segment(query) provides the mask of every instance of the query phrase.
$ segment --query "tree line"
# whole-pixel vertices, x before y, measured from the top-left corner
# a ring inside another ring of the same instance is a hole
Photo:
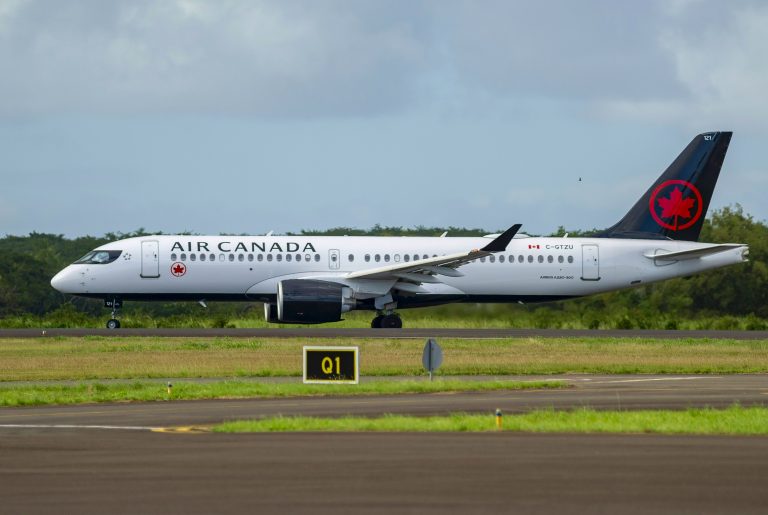
[[[695,316],[752,316],[762,319],[768,318],[768,225],[743,212],[742,206],[736,205],[713,211],[704,224],[700,241],[719,243],[745,243],[750,245],[749,262],[685,278],[666,281],[658,284],[571,301],[523,308],[543,313],[542,318],[565,311],[576,313],[583,317],[585,313],[624,313],[636,322],[643,317],[672,316],[677,318]],[[0,318],[28,315],[42,317],[63,308],[96,315],[103,312],[101,302],[85,299],[76,299],[53,290],[49,281],[56,272],[94,248],[117,239],[153,234],[140,229],[129,233],[108,233],[100,237],[88,236],[67,239],[63,235],[32,233],[26,236],[6,236],[0,240]],[[449,236],[481,236],[489,232],[481,229],[425,227],[403,228],[376,225],[368,230],[345,227],[332,228],[325,231],[301,231],[292,235],[313,235],[439,236],[446,231]],[[190,313],[189,303],[135,303],[148,314],[162,316]],[[568,231],[570,236],[588,235],[590,231],[570,230],[560,227],[551,236],[561,236]],[[233,305],[225,305],[214,311],[220,314],[241,309]],[[210,316],[203,311],[198,316]]]

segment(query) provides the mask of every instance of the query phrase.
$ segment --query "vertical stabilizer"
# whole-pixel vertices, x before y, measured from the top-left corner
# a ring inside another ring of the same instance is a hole
[[[621,220],[615,225],[594,235],[598,237],[646,239],[646,238],[697,241],[702,227],[717,180],[732,136],[732,132],[711,132],[698,135],[691,142]]]

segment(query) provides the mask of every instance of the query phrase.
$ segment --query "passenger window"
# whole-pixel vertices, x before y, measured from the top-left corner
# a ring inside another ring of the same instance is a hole
[[[229,257],[228,258],[230,262],[233,262],[235,258],[234,254],[229,254]]]
[[[206,261],[206,255],[201,253],[200,257],[200,261]]]
[[[558,261],[559,263],[563,263],[564,261],[564,257],[561,255],[558,256]]]
[[[527,260],[528,260],[529,263],[533,263],[534,261],[534,259],[532,255],[529,255]]]
[[[406,254],[404,254],[404,261],[406,262],[410,262],[410,255]]]
[[[305,254],[304,259],[305,261],[310,262],[311,260],[311,255],[309,254]]]
[[[190,253],[190,261],[196,261],[196,254],[192,253],[191,255]]]
[[[170,258],[172,261],[176,261],[177,259],[177,255],[176,253],[172,253],[170,257]]]
[[[553,256],[551,255],[550,254],[547,258],[548,263],[553,263]]]
[[[568,256],[568,263],[573,263],[574,260],[573,256]]]
[[[491,255],[490,257],[489,255],[489,260],[491,263],[495,263],[495,256]]]
[[[499,257],[499,261],[500,263],[504,263],[505,261],[505,257],[504,255],[500,255]]]
[[[187,256],[185,255],[187,254],[183,253],[180,255],[181,261],[186,261]]]
[[[314,256],[314,260],[315,262],[319,262],[320,260],[320,256],[319,254],[315,254]]]
[[[365,254],[364,259],[365,262],[370,262],[371,257],[370,254]]]
[[[485,257],[481,257],[480,260],[481,263],[485,263],[486,259]]]
[[[273,255],[271,254],[267,254],[266,258],[268,262],[271,262],[273,259]]]
[[[395,254],[394,257],[394,261],[396,262],[400,262],[400,256],[399,254]]]
[[[348,257],[348,261],[350,262],[354,262],[354,256],[353,254],[349,254]]]
[[[262,254],[258,254],[257,256],[257,260],[258,262],[262,262],[263,260],[263,256]]]
[[[292,261],[292,255],[290,254],[286,254],[285,260],[288,262]]]
[[[428,259],[429,256],[426,254],[424,254],[423,257],[423,259],[426,259],[424,260]]]
[[[413,257],[413,261],[417,261],[419,260],[419,256],[416,254],[414,254]]]
[[[389,254],[385,254],[384,256],[384,260],[385,262],[389,262],[390,260],[390,256]]]
[[[243,254],[239,254],[238,256],[238,260],[239,262],[243,262],[244,260],[244,256]]]
[[[538,257],[538,261],[539,263],[543,263],[544,259],[542,255],[539,255]]]
[[[374,260],[377,262],[380,262],[381,260],[381,258],[379,254],[377,254],[374,256]]]
[[[283,257],[282,254],[277,254],[276,256],[276,260],[279,262],[281,262]]]
[[[519,255],[518,257],[518,261],[519,263],[523,263],[524,261],[524,257],[523,255]]]
[[[301,260],[301,254],[296,254],[295,259],[295,261],[300,262]]]
[[[210,261],[215,261],[215,256],[212,252],[209,257],[210,259]],[[223,260],[223,255],[220,255],[220,260]]]

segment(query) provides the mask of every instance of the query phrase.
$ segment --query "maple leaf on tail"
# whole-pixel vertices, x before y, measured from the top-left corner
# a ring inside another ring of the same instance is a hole
[[[682,191],[677,187],[670,193],[668,198],[659,198],[658,203],[662,210],[661,217],[666,218],[675,217],[674,224],[675,230],[677,230],[678,222],[678,216],[687,219],[691,218],[690,210],[692,209],[695,203],[695,199],[690,197],[686,198],[683,198]]]

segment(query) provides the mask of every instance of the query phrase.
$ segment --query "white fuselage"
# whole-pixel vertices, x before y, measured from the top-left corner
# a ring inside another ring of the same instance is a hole
[[[455,301],[492,302],[524,301],[529,302],[582,296],[641,285],[721,267],[746,260],[747,246],[742,246],[692,259],[664,261],[653,259],[654,255],[703,248],[711,244],[684,241],[583,238],[515,237],[505,250],[461,266],[459,277],[440,275],[439,281],[422,283],[418,291],[398,290],[394,280],[349,280],[347,274],[484,247],[489,238],[274,236],[187,236],[159,235],[125,239],[101,246],[97,250],[120,251],[119,256],[110,263],[71,264],[52,279],[52,286],[65,293],[98,298],[142,299],[241,300],[274,301],[279,282],[288,279],[319,279],[345,284],[359,302],[394,291],[399,297],[399,307],[407,307]],[[358,309],[373,309],[361,302]]]

